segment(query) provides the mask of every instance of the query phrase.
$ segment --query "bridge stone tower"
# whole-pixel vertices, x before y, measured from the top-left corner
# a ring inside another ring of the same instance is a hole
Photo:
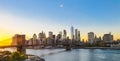
[[[26,53],[25,42],[25,35],[21,35],[17,34],[12,38],[12,44],[13,46],[17,46],[17,51],[19,51],[21,53]]]

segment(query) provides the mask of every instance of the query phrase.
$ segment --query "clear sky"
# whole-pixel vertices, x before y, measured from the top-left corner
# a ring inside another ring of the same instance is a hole
[[[0,40],[6,39],[12,37],[14,34],[19,33],[26,34],[28,38],[29,37],[32,37],[33,33],[35,33],[37,34],[43,30],[44,31],[48,34],[48,31],[53,31],[55,35],[64,29],[65,29],[69,32],[67,33],[70,34],[70,27],[73,26],[75,27],[73,28],[78,28],[81,32],[81,36],[82,38],[86,38],[88,32],[92,31],[99,36],[103,36],[104,33],[108,33],[111,32],[115,35],[115,39],[120,38],[120,0],[0,0]]]

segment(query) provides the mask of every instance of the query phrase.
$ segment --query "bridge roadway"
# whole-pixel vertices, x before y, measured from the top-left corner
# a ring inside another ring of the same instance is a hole
[[[38,45],[22,45],[24,47],[37,46],[53,46],[53,44],[48,44],[44,45],[45,44],[40,44]],[[10,45],[8,46],[0,46],[0,48],[6,48],[15,47],[19,47],[20,45]],[[57,45],[61,45],[65,46],[69,44],[54,44],[56,46]]]

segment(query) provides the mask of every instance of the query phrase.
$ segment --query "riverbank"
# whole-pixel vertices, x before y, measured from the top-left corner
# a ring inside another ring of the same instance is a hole
[[[118,47],[74,47],[71,49],[111,49],[120,50],[120,48]],[[39,48],[42,49],[66,49],[64,48]],[[26,48],[29,49],[35,49],[33,48]],[[39,49],[34,48],[37,50]]]
[[[27,54],[28,57],[29,58],[24,61],[45,61],[45,59],[40,57],[36,55]]]
[[[120,48],[118,47],[84,47],[80,48],[72,48],[75,49],[109,49],[116,50],[120,50]]]

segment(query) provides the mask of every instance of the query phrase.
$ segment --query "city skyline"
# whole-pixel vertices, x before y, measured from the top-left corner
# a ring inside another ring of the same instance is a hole
[[[84,42],[90,42],[93,43],[95,38],[97,37],[97,38],[101,38],[102,40],[104,40],[104,35],[109,35],[109,34],[111,35],[111,32],[105,33],[105,34],[103,34],[102,36],[99,36],[95,34],[94,32],[89,32],[87,33],[87,36],[85,40],[83,37],[81,37],[81,34],[80,31],[78,29],[74,29],[74,27],[72,25],[70,29],[71,30],[71,28],[73,28],[72,30],[71,35],[68,35],[68,32],[64,28],[63,31],[61,31],[58,34],[54,34],[54,32],[50,31],[46,33],[44,31],[42,31],[37,34],[35,33],[31,35],[31,37],[28,38],[26,37],[25,39],[28,40],[28,41],[31,40],[32,37],[34,41],[34,37],[36,41],[37,39],[39,39],[39,37],[42,37],[41,33],[43,33],[45,38],[47,39],[47,38],[52,38],[53,37],[53,35],[55,35],[55,38],[57,38],[58,37],[58,35],[61,35],[63,40],[68,38],[67,37],[69,37],[71,40],[76,40],[77,42],[78,40],[82,42],[84,40]],[[26,34],[23,34],[21,33],[21,34],[15,34],[10,38],[11,40],[8,39],[7,40],[1,41],[2,43],[0,43],[0,46],[4,46],[4,45],[11,45],[12,42],[12,39],[14,35],[26,35]],[[120,39],[120,38],[116,39],[114,38],[114,35],[112,34],[112,39],[113,39],[113,41],[117,41],[117,40]],[[91,40],[89,40],[89,38],[92,38],[92,42],[91,42]],[[71,38],[72,35],[74,35],[73,39]],[[91,36],[89,36],[89,33],[91,34]],[[92,34],[94,34],[92,35]],[[46,35],[48,35],[46,36]],[[8,43],[6,44],[6,43]],[[30,35],[29,35],[30,36]]]
[[[70,0],[72,1],[64,0],[50,0],[52,1],[46,0],[39,0],[41,1],[36,0],[34,1],[30,0],[22,1],[24,0],[19,1],[13,0],[12,1],[6,0],[1,0],[0,3],[0,39],[0,43],[4,44],[8,42],[9,41],[3,41],[5,40],[12,37],[15,34],[26,34],[27,36],[27,38],[31,38],[34,33],[38,34],[40,32],[43,30],[46,34],[47,36],[48,34],[48,32],[51,31],[55,34],[57,34],[64,29],[67,31],[67,35],[70,37],[71,34],[69,33],[71,32],[70,27],[72,26],[75,28],[73,29],[78,29],[80,32],[81,39],[87,39],[87,33],[90,32],[94,32],[96,35],[101,36],[102,36],[107,33],[112,32],[113,35],[115,40],[120,38],[120,27],[119,29],[120,23],[120,1],[118,0],[103,0],[97,1],[93,0],[89,1],[85,0],[74,0],[76,1]]]

